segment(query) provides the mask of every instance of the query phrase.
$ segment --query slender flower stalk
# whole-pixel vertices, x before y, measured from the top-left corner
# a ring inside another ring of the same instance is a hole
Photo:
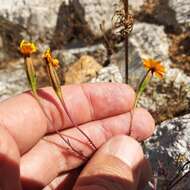
[[[19,49],[21,53],[24,57],[24,60],[26,68],[26,73],[28,81],[32,91],[32,93],[34,97],[38,103],[42,110],[45,115],[50,123],[52,123],[43,107],[43,106],[40,101],[40,99],[37,92],[37,81],[36,72],[31,58],[31,54],[35,53],[37,50],[37,49],[34,43],[28,42],[27,42],[24,40],[22,40],[20,44],[20,45]],[[54,127],[56,132],[65,143],[76,153],[84,159],[86,159],[86,158],[82,153],[74,148],[71,144],[69,140],[69,139],[64,138],[56,128],[57,127]],[[56,60],[55,59],[54,64],[56,64]],[[53,124],[52,126],[54,126]]]
[[[141,95],[144,91],[149,83],[154,74],[160,79],[162,79],[164,75],[165,71],[164,65],[163,67],[160,62],[153,59],[143,59],[143,64],[147,71],[145,75],[142,79],[137,90],[136,95],[135,101],[132,112],[131,113],[131,121],[130,125],[129,134],[131,133],[132,122],[134,113],[134,109],[136,108],[138,101]]]
[[[56,71],[56,69],[59,65],[59,61],[57,59],[53,58],[51,53],[50,48],[46,50],[43,55],[43,59],[45,60],[47,67],[47,69],[51,84],[55,92],[68,116],[74,127],[78,129],[81,134],[85,136],[85,137],[89,142],[92,147],[96,150],[97,148],[95,144],[93,142],[84,131],[79,128],[77,124],[73,119],[70,114],[67,108],[64,100],[63,95],[61,88],[61,83],[59,79],[58,75]]]
[[[140,83],[137,91],[135,100],[134,109],[137,105],[137,103],[141,95],[145,89],[152,77],[152,74],[150,70],[148,70]]]

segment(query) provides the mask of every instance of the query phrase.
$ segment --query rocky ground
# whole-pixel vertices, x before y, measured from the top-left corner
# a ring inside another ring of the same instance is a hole
[[[114,53],[110,54],[110,49],[105,44],[105,36],[108,40],[110,45],[116,42],[112,37],[112,17],[120,0],[96,0],[92,1],[82,0],[52,0],[40,1],[10,0],[8,1],[0,0],[0,101],[28,89],[23,65],[23,61],[18,52],[18,45],[21,39],[27,39],[35,41],[38,45],[39,53],[33,58],[36,66],[39,80],[39,86],[44,86],[48,85],[46,74],[40,53],[47,47],[51,47],[55,56],[60,60],[61,66],[60,75],[63,83],[67,84],[89,82],[122,82],[122,69],[124,65],[124,60],[125,52],[123,43],[121,42],[114,45]],[[129,0],[129,7],[130,13],[135,17],[133,29],[129,36],[129,81],[132,86],[136,88],[145,71],[142,65],[141,58],[152,58],[160,60],[167,70],[164,80],[153,79],[149,87],[142,96],[138,105],[147,108],[153,115],[158,125],[154,136],[147,142],[146,149],[156,173],[158,170],[158,164],[163,166],[165,170],[170,171],[162,179],[161,184],[158,189],[162,189],[164,183],[171,179],[171,175],[177,172],[177,166],[184,164],[186,160],[190,159],[190,133],[188,123],[190,120],[189,114],[190,100],[190,32],[190,0]],[[190,189],[190,185],[183,180],[178,186],[172,189],[177,189],[186,190]],[[176,161],[182,154],[184,159],[182,162]],[[104,24],[103,30],[100,29],[100,24]]]

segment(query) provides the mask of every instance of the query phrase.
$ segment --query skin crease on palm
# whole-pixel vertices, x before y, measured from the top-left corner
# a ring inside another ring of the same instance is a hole
[[[105,83],[103,84],[88,84],[64,86],[62,89],[64,94],[66,104],[69,111],[79,126],[91,139],[98,148],[95,154],[92,156],[93,150],[85,137],[75,129],[61,106],[52,89],[48,87],[39,90],[41,101],[50,120],[47,119],[39,105],[29,92],[24,93],[15,97],[11,98],[0,103],[0,190],[35,190],[40,189],[49,190],[53,189],[72,190],[104,190],[121,189],[142,190],[145,183],[150,176],[150,168],[148,163],[144,157],[142,149],[138,141],[144,140],[150,136],[154,130],[154,121],[150,114],[145,110],[140,108],[135,109],[132,124],[131,133],[131,137],[128,137],[131,117],[131,110],[134,104],[135,94],[131,87],[124,84]],[[55,126],[65,137],[69,138],[70,142],[77,150],[81,150],[86,157],[90,158],[90,161],[85,161],[73,153],[55,132]],[[84,165],[82,170],[80,165]]]

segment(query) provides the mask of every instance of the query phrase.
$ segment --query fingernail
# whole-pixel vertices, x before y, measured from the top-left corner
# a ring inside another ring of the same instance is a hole
[[[103,152],[106,154],[111,155],[118,158],[122,161],[126,163],[130,168],[134,168],[144,157],[142,149],[139,143],[132,138],[127,136],[121,135],[114,137],[103,146],[101,152]]]

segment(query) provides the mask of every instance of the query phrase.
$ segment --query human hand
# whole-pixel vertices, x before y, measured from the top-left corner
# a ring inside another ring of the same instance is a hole
[[[92,157],[79,176],[80,169],[75,169],[83,164],[84,160],[67,150],[67,147],[59,136],[54,133],[54,127],[62,131],[60,132],[69,137],[70,141],[75,148],[82,151],[84,155],[90,157],[93,153],[86,140],[72,125],[58,101],[51,88],[43,88],[40,92],[41,101],[50,119],[53,126],[49,126],[48,121],[42,110],[37,102],[30,93],[25,93],[12,98],[0,103],[0,189],[7,190],[17,190],[58,189],[71,190],[75,183],[74,190],[129,189],[133,190],[138,189],[142,189],[144,183],[147,181],[150,174],[150,170],[147,162],[144,158],[142,150],[139,144],[133,139],[143,140],[150,136],[154,129],[154,121],[148,112],[142,109],[136,109],[134,113],[131,133],[131,137],[123,136],[129,134],[129,129],[131,116],[130,112],[134,103],[135,95],[132,89],[128,85],[108,83],[110,84],[89,84],[65,86],[63,90],[66,104],[69,111],[82,130],[85,131],[98,148],[104,144]]]

